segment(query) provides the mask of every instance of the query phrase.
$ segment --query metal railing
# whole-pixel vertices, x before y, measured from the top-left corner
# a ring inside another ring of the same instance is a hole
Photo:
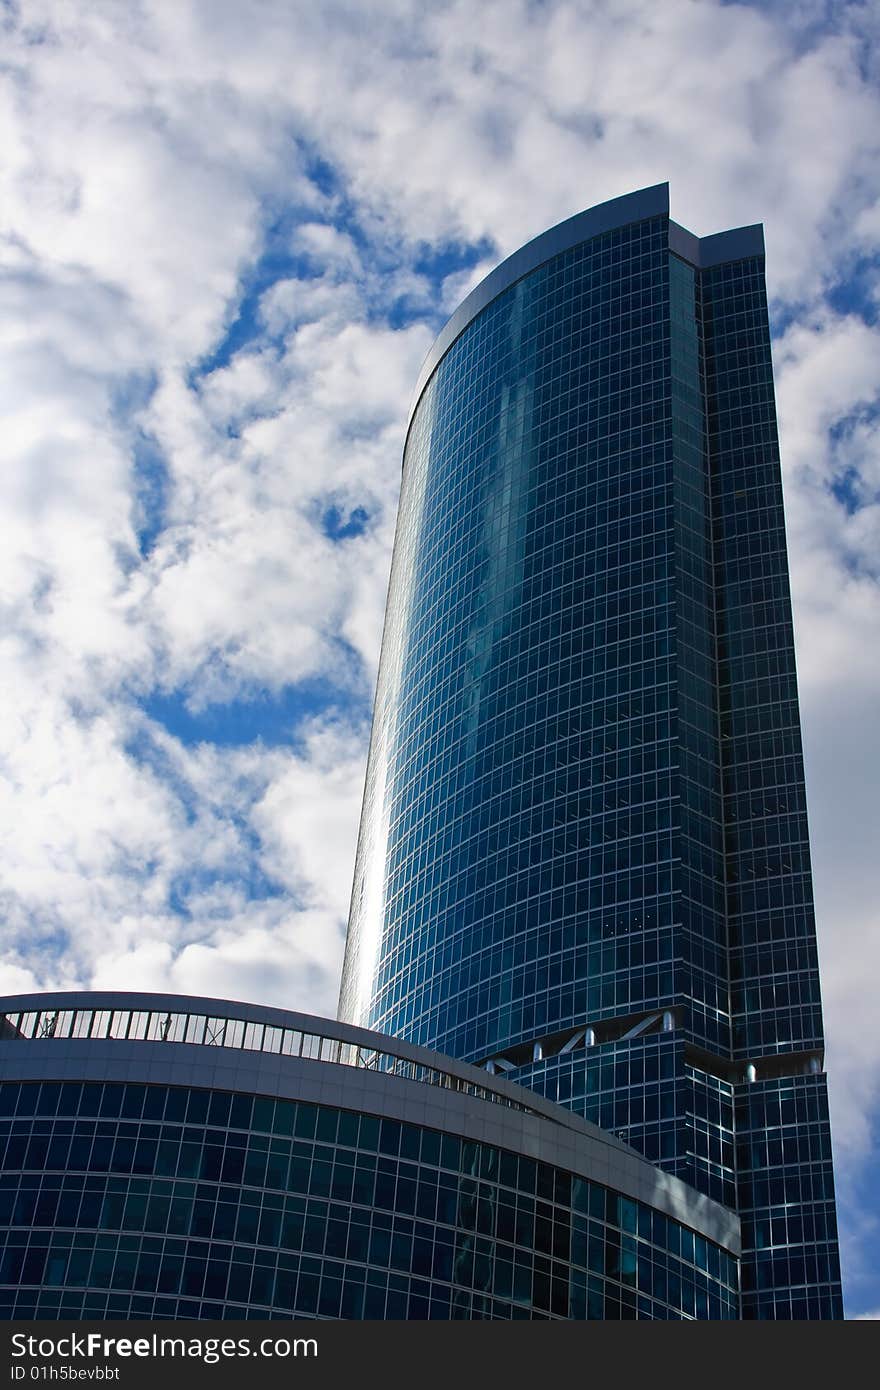
[[[303,1058],[381,1072],[468,1095],[526,1113],[539,1115],[543,1113],[482,1084],[393,1052],[340,1039],[329,1033],[320,1033],[227,1015],[156,1009],[76,1007],[68,1009],[51,1007],[0,1013],[0,1041],[67,1040],[107,1040],[190,1044],[257,1052],[293,1058]]]

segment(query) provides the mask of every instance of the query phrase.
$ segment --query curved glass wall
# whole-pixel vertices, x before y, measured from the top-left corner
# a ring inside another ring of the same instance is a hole
[[[666,219],[656,218],[605,234],[564,252],[500,295],[458,337],[428,383],[410,428],[359,861],[355,881],[342,1016],[472,1061],[579,1023],[673,1005],[676,995],[673,736],[675,719],[673,583],[675,574],[670,452],[669,257]]]
[[[19,1319],[168,1318],[532,1319],[537,1318],[737,1318],[739,1264],[731,1254],[651,1207],[545,1162],[426,1127],[336,1107],[212,1089],[142,1084],[44,1081],[0,1084],[0,1316]]]

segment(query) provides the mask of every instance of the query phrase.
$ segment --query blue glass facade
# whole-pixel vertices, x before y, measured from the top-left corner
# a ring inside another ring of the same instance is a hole
[[[619,1134],[654,1162],[731,1207],[756,1212],[753,1249],[744,1253],[744,1317],[841,1317],[809,856],[761,230],[754,227],[699,240],[670,222],[665,186],[592,210],[522,249],[462,305],[427,363],[409,432],[339,1016],[504,1073]],[[793,1088],[810,1115],[808,1144],[786,1135],[780,1107]],[[765,1183],[767,1153],[741,1137],[759,1126],[761,1112],[781,1156]]]
[[[44,1084],[0,1088],[5,1156],[0,1181],[0,1221],[6,1227],[0,1265],[0,1312],[12,1318],[268,1318],[439,1319],[736,1317],[737,1261],[677,1223],[606,1189],[530,1159],[394,1120],[240,1094],[148,1086]]]
[[[59,995],[50,1007],[33,998],[0,1019],[0,1317],[22,1319],[158,1318],[545,1319],[732,1319],[739,1312],[738,1222],[671,1179],[664,1180],[635,1154],[518,1088],[475,1071],[322,1021],[208,1001],[80,997],[76,1009]]]

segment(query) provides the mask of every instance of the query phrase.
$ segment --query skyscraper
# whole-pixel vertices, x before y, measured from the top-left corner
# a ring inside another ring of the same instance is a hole
[[[699,239],[672,222],[663,184],[595,207],[538,237],[494,270],[460,305],[424,363],[410,420],[339,1017],[504,1074],[619,1135],[660,1167],[741,1214],[743,1239],[743,1317],[830,1318],[842,1316],[808,839],[761,228],[752,226]]]

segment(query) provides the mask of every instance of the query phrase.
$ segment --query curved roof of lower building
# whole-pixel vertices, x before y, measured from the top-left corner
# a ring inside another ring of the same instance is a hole
[[[107,991],[35,993],[0,998],[0,1071],[5,1080],[107,1080],[239,1090],[387,1115],[520,1152],[602,1183],[664,1212],[733,1252],[739,1251],[739,1221],[734,1213],[661,1170],[611,1134],[529,1090],[470,1065],[405,1042],[349,1024],[270,1007],[206,997]]]

